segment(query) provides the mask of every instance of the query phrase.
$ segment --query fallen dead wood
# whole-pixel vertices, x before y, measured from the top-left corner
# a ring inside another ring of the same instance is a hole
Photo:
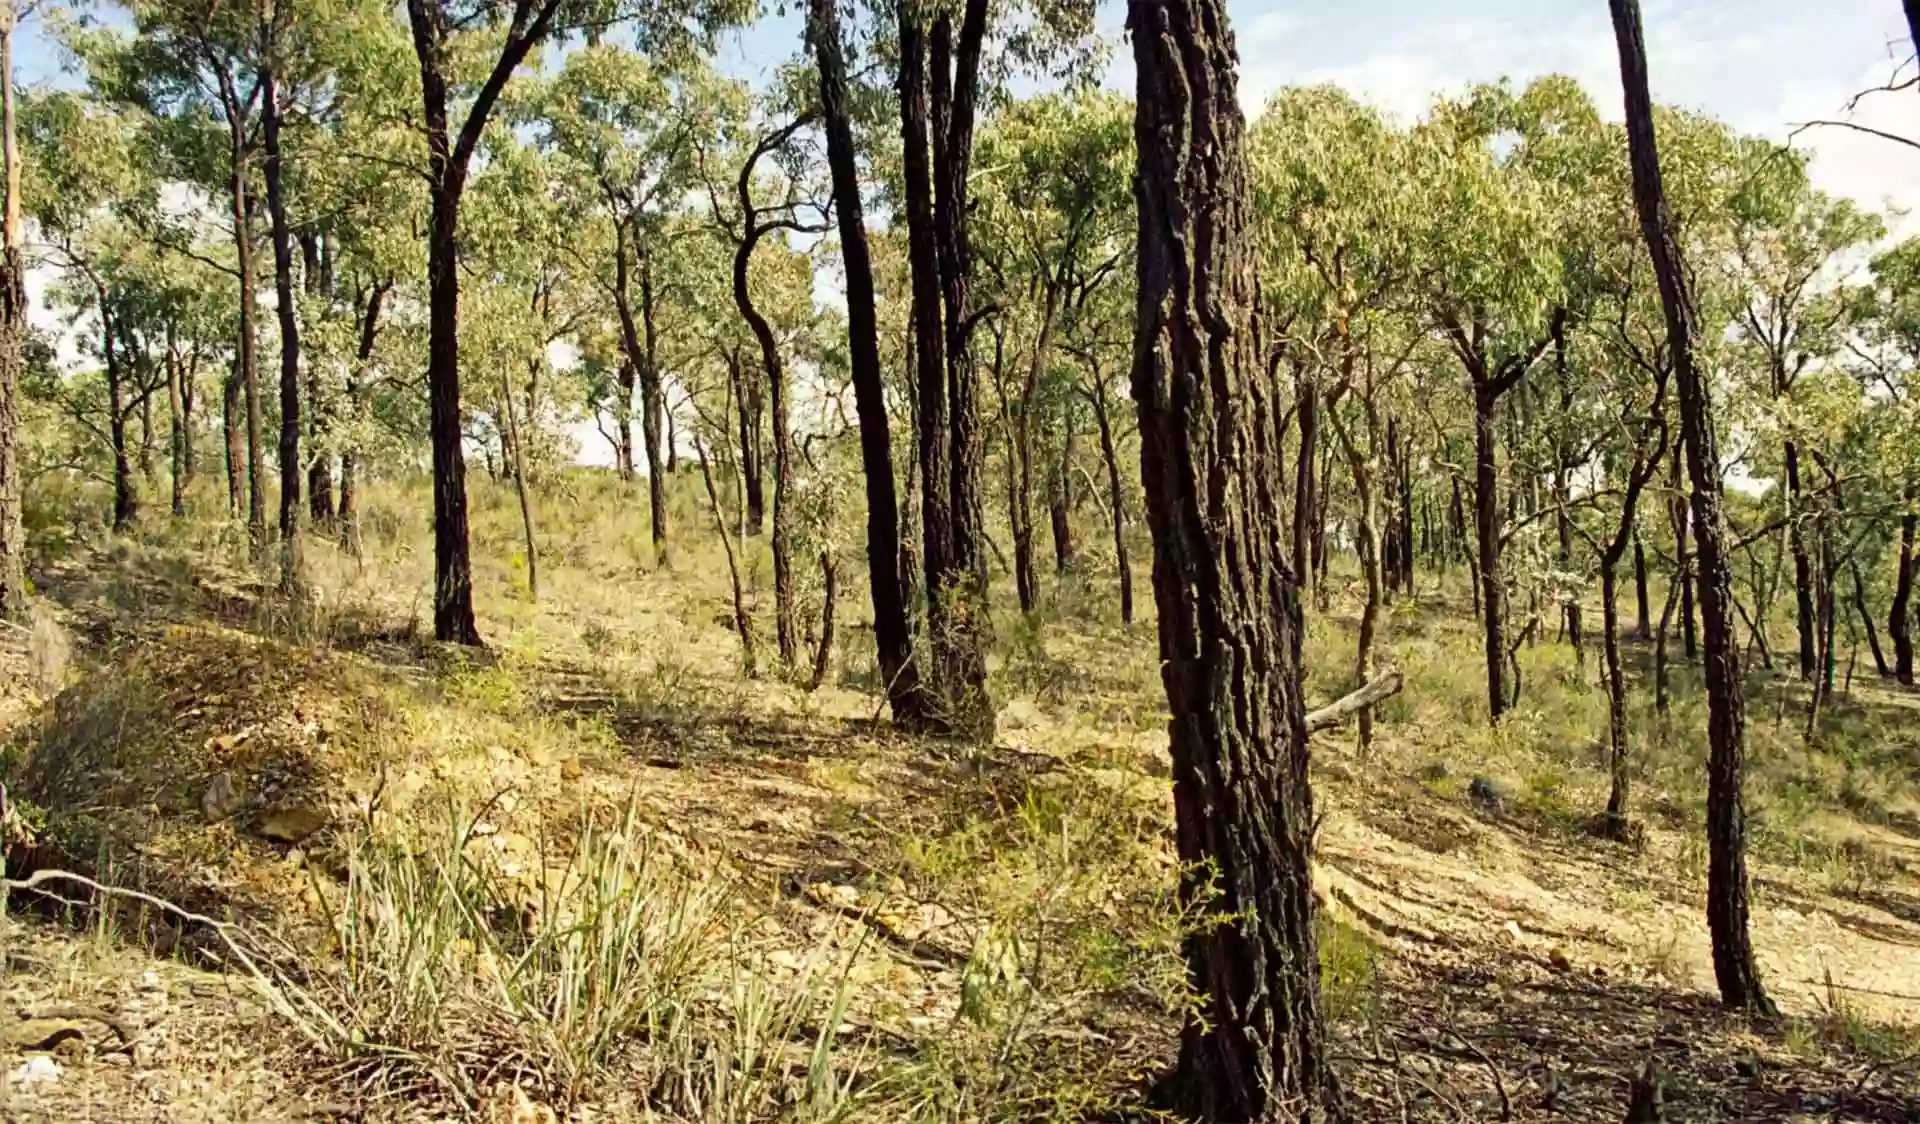
[[[1309,733],[1322,731],[1343,725],[1351,716],[1368,707],[1398,693],[1404,685],[1404,676],[1397,670],[1382,675],[1327,706],[1306,714],[1306,725]]]

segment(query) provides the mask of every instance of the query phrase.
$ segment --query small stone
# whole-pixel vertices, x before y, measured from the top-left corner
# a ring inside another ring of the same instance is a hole
[[[63,1072],[53,1058],[45,1055],[36,1055],[27,1059],[24,1063],[9,1074],[9,1082],[14,1085],[29,1086],[41,1084],[57,1084],[61,1078]]]
[[[204,817],[210,822],[218,822],[231,817],[245,807],[246,797],[230,772],[222,772],[213,778],[202,796],[201,805]]]
[[[323,810],[307,805],[288,805],[262,812],[255,825],[256,833],[267,839],[292,845],[302,843],[327,825],[330,816]]]
[[[1506,795],[1501,785],[1490,779],[1483,777],[1474,777],[1469,784],[1469,798],[1476,805],[1486,810],[1496,812],[1502,809],[1506,799]]]
[[[1549,962],[1556,971],[1563,972],[1569,971],[1572,966],[1570,960],[1564,951],[1557,947],[1553,947],[1548,954]]]

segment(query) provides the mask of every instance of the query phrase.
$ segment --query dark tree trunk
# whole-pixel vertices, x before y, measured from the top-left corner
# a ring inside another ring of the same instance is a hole
[[[1120,596],[1121,617],[1124,624],[1132,624],[1134,616],[1132,575],[1125,538],[1125,494],[1107,400],[1104,377],[1097,367],[1091,372],[1092,390],[1089,397],[1093,405],[1103,461],[1107,477],[1112,524],[1112,531]]]
[[[1694,353],[1695,307],[1682,262],[1676,223],[1664,199],[1647,74],[1638,0],[1610,0],[1620,57],[1635,199],[1661,294],[1672,361],[1680,399],[1681,433],[1688,460],[1702,608],[1710,743],[1708,807],[1709,864],[1708,913],[1716,974],[1722,1000],[1728,1006],[1771,1013],[1774,1008],[1763,988],[1750,941],[1748,887],[1744,846],[1743,772],[1744,726],[1742,687],[1731,621],[1731,590],[1717,442],[1708,387],[1696,367]]]
[[[1800,677],[1809,682],[1817,671],[1818,626],[1811,550],[1807,542],[1801,507],[1802,495],[1797,442],[1786,440],[1783,449],[1785,469],[1785,498],[1789,544],[1794,563],[1796,618]]]
[[[314,527],[324,532],[336,527],[338,520],[331,452],[326,446],[336,407],[331,406],[322,392],[321,380],[316,372],[310,374],[306,384],[308,428],[310,446],[307,485],[310,518]],[[330,309],[336,295],[332,270],[335,247],[330,237],[310,228],[299,239],[302,260],[304,287],[309,297],[322,307]]]
[[[641,396],[641,433],[647,465],[652,543],[658,552],[667,542],[668,524],[661,452],[661,413],[662,399],[659,375],[655,362],[656,352],[654,296],[650,258],[637,252],[641,297],[638,319],[630,295],[629,245],[634,234],[624,222],[617,225],[616,256],[615,304],[620,320],[627,368],[636,374]],[[621,436],[631,459],[632,439],[628,419],[620,418]],[[630,395],[631,384],[624,393]]]
[[[241,515],[245,498],[245,484],[244,479],[246,448],[243,426],[243,381],[238,371],[237,361],[223,381],[222,407],[223,413],[224,454],[229,498],[229,514],[237,519]]]
[[[1673,499],[1671,513],[1675,539],[1675,570],[1673,580],[1679,584],[1681,624],[1684,657],[1690,662],[1698,660],[1698,644],[1694,621],[1694,571],[1689,544],[1692,518],[1687,497],[1681,492],[1683,446],[1676,444],[1673,451],[1672,480]]]
[[[808,686],[808,691],[816,691],[823,685],[829,672],[835,629],[835,609],[837,601],[837,565],[831,542],[827,541],[822,547],[820,557],[823,587],[820,629]]]
[[[1650,638],[1652,625],[1649,600],[1647,564],[1642,540],[1636,529],[1633,538],[1633,549],[1636,608],[1636,637],[1643,641]]]
[[[238,375],[245,398],[247,508],[252,556],[256,562],[263,558],[267,539],[262,407],[258,388],[254,312],[256,288],[254,273],[251,221],[247,196],[248,155],[243,122],[235,120],[230,127],[231,186],[237,268],[239,277],[237,359]]]
[[[616,398],[614,405],[616,471],[621,480],[631,482],[636,476],[633,429],[633,402],[637,386],[636,367],[631,359],[625,359],[619,367],[615,378]]]
[[[877,339],[873,270],[865,227],[860,178],[847,104],[847,82],[837,0],[810,0],[808,33],[817,66],[835,208],[845,272],[850,365],[857,409],[867,505],[867,550],[878,664],[896,724],[914,728],[926,722],[926,710],[908,631],[899,566],[900,530],[883,375]]]
[[[1072,411],[1063,404],[1061,411],[1061,441],[1058,456],[1052,461],[1049,479],[1049,513],[1057,574],[1066,574],[1073,566],[1077,556],[1071,522],[1072,508],[1072,468],[1075,436]]]
[[[747,322],[759,348],[770,407],[774,483],[771,550],[776,604],[776,637],[781,665],[790,670],[797,666],[799,638],[792,574],[792,441],[785,369],[773,328],[753,303],[750,285],[750,261],[759,239],[776,228],[761,223],[753,200],[752,177],[759,158],[793,135],[808,118],[801,118],[766,139],[744,163],[735,186],[741,213],[741,234],[733,259],[732,292],[736,308]],[[743,396],[755,419],[751,441],[743,434],[743,454],[752,445],[755,465],[749,476],[748,508],[750,524],[757,529],[759,518],[753,511],[758,501],[758,391]],[[743,410],[743,429],[747,412]]]
[[[130,407],[126,399],[126,374],[117,343],[115,318],[110,308],[108,294],[104,287],[96,285],[102,323],[103,360],[107,376],[109,439],[113,461],[113,485],[114,489],[113,528],[117,533],[127,529],[138,519],[139,507],[127,430]]]
[[[1555,324],[1553,335],[1560,410],[1556,425],[1555,462],[1552,482],[1553,494],[1552,499],[1557,509],[1555,518],[1558,541],[1558,562],[1564,572],[1574,573],[1572,521],[1569,506],[1572,500],[1569,479],[1572,455],[1568,430],[1574,423],[1575,394],[1568,367],[1564,321]],[[1584,669],[1583,625],[1578,590],[1563,604],[1563,625],[1568,643],[1575,652],[1577,665]]]
[[[1302,364],[1297,369],[1296,402],[1299,436],[1296,458],[1291,536],[1291,560],[1294,573],[1304,589],[1310,585],[1313,568],[1311,550],[1315,535],[1314,524],[1319,515],[1317,487],[1318,415],[1320,393],[1310,365]]]
[[[710,511],[723,545],[730,583],[735,628],[742,644],[743,670],[749,679],[758,678],[758,665],[752,623],[746,607],[732,535],[720,505],[703,441],[696,437],[695,448],[706,494],[710,503]]]
[[[1325,1057],[1311,870],[1313,816],[1301,674],[1302,614],[1277,492],[1279,388],[1260,362],[1256,272],[1232,38],[1222,0],[1131,0],[1128,17],[1137,76],[1138,301],[1132,383],[1140,420],[1142,473],[1155,543],[1154,577],[1163,678],[1169,701],[1182,902],[1211,915],[1183,940],[1189,977],[1202,1005],[1184,1029],[1178,1071],[1166,1088],[1176,1112],[1210,1122],[1322,1121],[1339,1114],[1337,1084]]]
[[[435,561],[434,617],[437,640],[476,647],[482,644],[474,614],[460,396],[458,345],[459,282],[456,238],[459,202],[458,192],[437,186],[433,192],[429,244],[429,330],[428,363],[429,424],[433,469]]]
[[[168,323],[165,356],[166,383],[169,417],[170,513],[175,519],[185,515],[184,495],[187,483],[185,456],[187,420],[183,384],[183,362],[179,354],[173,325]]]
[[[1892,669],[1885,658],[1874,619],[1868,607],[1862,575],[1857,561],[1851,565],[1853,584],[1853,603],[1862,623],[1876,667],[1877,674],[1884,678],[1892,677]]]
[[[1475,527],[1477,539],[1477,576],[1479,583],[1490,720],[1497,722],[1507,708],[1509,700],[1504,680],[1507,658],[1504,629],[1504,590],[1500,564],[1501,519],[1498,505],[1495,428],[1497,395],[1488,381],[1479,378],[1475,384]]]
[[[1620,651],[1615,567],[1603,560],[1600,572],[1602,605],[1604,671],[1608,701],[1608,715],[1610,792],[1606,812],[1606,820],[1610,833],[1619,839],[1626,834],[1629,787],[1626,697],[1625,680]]]
[[[280,477],[279,529],[281,554],[281,590],[290,594],[298,589],[302,579],[301,532],[303,466],[300,459],[301,407],[299,324],[294,302],[292,235],[286,211],[280,132],[281,120],[277,82],[272,68],[266,69],[261,94],[263,166],[273,254],[276,309],[280,339],[280,368],[279,389],[281,420],[278,449]]]
[[[738,353],[729,354],[729,367],[736,386],[736,399],[739,404],[738,416],[739,468],[742,480],[746,534],[757,536],[765,529],[766,509],[761,451],[761,425],[764,412],[765,396],[761,380],[745,378],[740,366]]]
[[[1914,618],[1912,600],[1916,574],[1920,569],[1920,557],[1916,557],[1916,524],[1920,522],[1914,510],[1915,495],[1913,486],[1909,485],[1906,496],[1908,508],[1901,520],[1895,586],[1888,619],[1888,632],[1894,651],[1894,675],[1901,684],[1914,686]]]

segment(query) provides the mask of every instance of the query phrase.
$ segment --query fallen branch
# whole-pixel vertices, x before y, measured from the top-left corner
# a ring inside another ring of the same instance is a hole
[[[1402,673],[1396,670],[1377,678],[1326,707],[1309,712],[1306,716],[1306,728],[1310,734],[1342,725],[1354,714],[1399,692],[1405,683]]]

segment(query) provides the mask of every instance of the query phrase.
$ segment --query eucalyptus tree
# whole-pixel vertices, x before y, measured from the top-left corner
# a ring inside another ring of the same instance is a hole
[[[1311,878],[1313,816],[1300,661],[1302,624],[1298,580],[1286,557],[1278,491],[1280,387],[1266,364],[1251,192],[1231,33],[1222,0],[1132,0],[1128,13],[1137,80],[1138,323],[1132,385],[1140,421],[1142,475],[1155,542],[1155,582],[1163,678],[1168,696],[1182,903],[1200,912],[1184,941],[1189,977],[1200,1000],[1185,1029],[1169,1107],[1207,1121],[1321,1120],[1339,1116],[1337,1085],[1326,1056]]]
[[[840,12],[836,0],[809,0],[805,34],[815,61],[847,300],[847,344],[849,375],[856,399],[867,513],[867,550],[877,661],[895,724],[907,727],[923,725],[929,718],[920,670],[914,662],[900,562],[902,533],[876,313],[874,270],[866,223]]]
[[[1916,524],[1920,524],[1920,372],[1920,240],[1909,239],[1871,259],[1872,284],[1855,291],[1855,365],[1870,394],[1891,414],[1887,432],[1899,437],[1874,460],[1901,482],[1894,488],[1897,537],[1887,631],[1893,650],[1892,674],[1904,685],[1915,684],[1915,634],[1920,625],[1916,619],[1915,586],[1920,579],[1920,546],[1916,546]]]
[[[759,450],[761,387],[765,388],[772,450],[773,493],[771,550],[776,606],[776,641],[782,666],[792,670],[800,655],[792,560],[795,459],[791,419],[791,387],[780,334],[757,291],[773,290],[790,315],[780,318],[793,325],[796,311],[811,314],[810,263],[790,250],[787,239],[824,234],[830,227],[831,204],[821,165],[808,141],[817,124],[816,97],[803,86],[770,100],[760,125],[732,129],[733,174],[723,190],[719,156],[701,150],[700,168],[707,192],[710,219],[732,247],[731,294],[734,306],[751,331],[760,358],[761,380],[740,379],[737,396],[746,525],[750,533],[758,534],[764,518]],[[755,261],[764,241],[771,253],[761,253],[760,285],[755,284]],[[799,275],[781,266],[804,265]]]
[[[1621,70],[1634,197],[1661,298],[1679,403],[1681,442],[1686,450],[1698,559],[1709,717],[1708,814],[1709,860],[1707,909],[1717,983],[1725,1005],[1771,1014],[1774,1009],[1761,982],[1750,939],[1743,808],[1744,722],[1738,651],[1733,641],[1727,529],[1723,511],[1723,485],[1710,388],[1695,360],[1696,306],[1684,263],[1679,234],[1664,188],[1648,82],[1643,29],[1637,0],[1610,0]]]
[[[1432,202],[1417,212],[1414,259],[1423,290],[1419,298],[1435,331],[1449,346],[1468,378],[1472,392],[1474,436],[1474,513],[1490,719],[1497,721],[1509,706],[1506,586],[1500,557],[1505,535],[1500,501],[1498,407],[1566,328],[1570,315],[1568,260],[1562,249],[1580,215],[1561,205],[1569,201],[1554,164],[1529,160],[1528,141],[1593,113],[1566,79],[1548,78],[1518,96],[1505,86],[1479,88],[1464,100],[1442,102],[1412,136],[1409,151],[1422,198]]]
[[[17,620],[25,615],[27,592],[22,524],[22,469],[18,452],[20,419],[17,398],[20,378],[26,362],[29,329],[25,284],[26,263],[23,254],[22,155],[13,62],[16,38],[32,5],[26,0],[0,0],[0,190],[4,190],[4,201],[0,203],[0,620]]]
[[[740,17],[742,0],[671,0],[665,3],[633,4],[612,0],[407,0],[408,19],[419,69],[431,207],[428,231],[428,380],[435,505],[435,628],[438,639],[475,646],[481,643],[473,611],[462,433],[458,328],[460,211],[474,153],[508,83],[537,48],[579,32],[595,37],[619,24],[641,49],[676,52],[706,49],[718,28]]]
[[[1250,145],[1260,238],[1263,289],[1270,326],[1268,364],[1294,370],[1298,449],[1295,483],[1293,552],[1296,567],[1304,571],[1309,555],[1308,539],[1322,532],[1315,445],[1323,413],[1351,477],[1355,499],[1354,543],[1366,589],[1357,641],[1356,674],[1363,684],[1374,676],[1376,638],[1386,593],[1380,512],[1390,396],[1426,333],[1424,324],[1410,314],[1413,254],[1410,232],[1418,202],[1404,170],[1410,140],[1351,97],[1329,86],[1286,90],[1273,100],[1251,130]],[[1372,740],[1372,711],[1362,710],[1358,726],[1362,747]]]
[[[1038,601],[1032,510],[1036,461],[1043,431],[1051,431],[1053,447],[1044,470],[1057,569],[1064,569],[1072,555],[1069,507],[1073,415],[1077,402],[1070,379],[1055,361],[1055,340],[1063,319],[1073,318],[1116,275],[1130,246],[1125,191],[1131,159],[1130,106],[1119,96],[1107,92],[1078,91],[1015,102],[990,119],[981,136],[974,192],[979,221],[980,294],[997,307],[996,320],[1018,325],[1028,342],[1017,385],[1000,387],[1009,456],[1009,504],[1017,591],[1023,612],[1034,612]]]
[[[1838,354],[1845,340],[1847,306],[1834,275],[1848,257],[1883,236],[1882,222],[1849,200],[1831,197],[1810,186],[1803,157],[1757,140],[1744,145],[1741,185],[1729,201],[1733,283],[1739,292],[1735,325],[1762,379],[1756,395],[1769,405],[1765,422],[1778,433],[1781,511],[1794,564],[1799,667],[1803,680],[1816,673],[1817,624],[1814,561],[1824,531],[1810,509],[1798,432],[1795,393],[1802,377]]]

